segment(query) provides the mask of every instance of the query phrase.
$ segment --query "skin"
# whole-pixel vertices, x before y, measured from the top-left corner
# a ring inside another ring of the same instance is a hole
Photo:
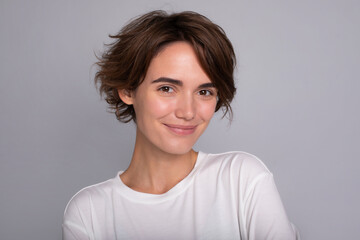
[[[161,194],[167,192],[190,173],[196,163],[197,153],[191,148],[207,127],[215,111],[217,90],[213,86],[210,79],[201,67],[193,49],[191,45],[185,42],[175,42],[166,46],[152,59],[144,80],[136,90],[132,92],[124,90],[119,90],[119,96],[128,105],[132,104],[135,110],[137,120],[136,139],[133,156],[129,168],[119,176],[125,185],[137,191],[155,194]]]

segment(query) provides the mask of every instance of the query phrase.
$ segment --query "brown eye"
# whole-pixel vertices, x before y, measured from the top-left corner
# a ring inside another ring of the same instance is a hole
[[[206,96],[208,96],[213,95],[211,91],[207,90],[200,90],[199,93],[199,95]]]
[[[173,88],[172,88],[168,86],[163,86],[158,89],[158,90],[162,92],[169,93],[173,92],[174,91]]]

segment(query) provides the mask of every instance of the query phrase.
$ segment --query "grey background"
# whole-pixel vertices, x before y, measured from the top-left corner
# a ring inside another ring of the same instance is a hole
[[[360,28],[360,1],[256,1],[161,1],[25,1],[2,1],[0,3],[0,233],[0,239],[61,239],[62,215],[67,202],[80,188],[114,177],[117,171],[126,168],[131,157],[134,140],[134,125],[119,124],[113,115],[106,112],[106,103],[100,99],[93,83],[95,53],[100,53],[104,43],[109,43],[108,34],[117,32],[130,18],[154,9],[163,9],[173,11],[192,10],[202,13],[224,28],[236,49],[238,64],[236,75],[238,92],[233,105],[235,118],[231,124],[218,113],[195,148],[207,152],[220,152],[232,150],[243,150],[254,154],[261,158],[273,172],[289,217],[299,229],[303,239],[356,239],[360,234],[359,221],[360,209],[359,178],[360,130],[359,96]]]

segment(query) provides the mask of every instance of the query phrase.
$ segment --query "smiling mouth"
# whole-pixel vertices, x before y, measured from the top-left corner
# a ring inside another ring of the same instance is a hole
[[[178,125],[164,124],[170,131],[178,135],[183,135],[181,136],[189,135],[195,132],[197,125],[189,126]]]

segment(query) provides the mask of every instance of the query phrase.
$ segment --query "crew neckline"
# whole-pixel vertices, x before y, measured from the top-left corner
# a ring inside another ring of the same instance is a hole
[[[132,189],[125,184],[121,179],[120,176],[124,171],[119,171],[116,176],[114,183],[118,192],[124,197],[132,201],[136,202],[149,204],[154,203],[162,202],[168,200],[177,196],[189,187],[201,167],[203,159],[205,158],[206,154],[200,151],[199,152],[195,164],[193,168],[189,174],[183,179],[168,191],[162,194],[156,194],[140,192]]]

